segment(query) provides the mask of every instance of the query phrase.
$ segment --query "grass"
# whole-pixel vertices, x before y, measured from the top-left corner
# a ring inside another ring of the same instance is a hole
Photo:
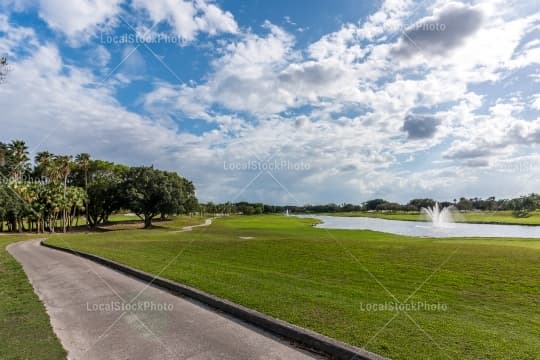
[[[5,249],[7,245],[15,241],[29,239],[23,236],[0,236],[0,359],[65,359],[66,354],[52,330],[49,319],[42,304],[33,290],[21,266]]]
[[[472,211],[470,212],[462,212],[454,213],[454,220],[458,222],[496,224],[507,224],[530,225],[540,225],[540,211],[533,212],[527,217],[515,217],[512,213],[512,211],[504,211],[488,212]],[[322,215],[333,216],[356,217],[364,217],[379,218],[393,220],[416,221],[424,221],[425,217],[421,213],[409,212],[374,212],[358,211],[356,212],[348,212],[326,213]]]
[[[145,226],[143,220],[134,214],[126,213],[127,214],[117,213],[110,216],[107,224],[102,224],[97,227],[100,229],[111,230],[118,230]],[[162,222],[158,216],[153,219],[154,227],[164,227],[169,228],[178,227],[179,229],[183,226],[195,225],[200,223],[203,217],[198,215],[191,216],[180,216],[174,217]],[[85,216],[80,216],[77,223],[74,221],[71,231],[84,231],[87,229]],[[62,229],[62,225],[61,220],[58,220],[56,231],[61,233]],[[4,222],[4,233],[7,233],[7,223]],[[25,221],[24,225],[26,230],[28,227],[28,223]],[[1,231],[0,234],[4,234]]]
[[[174,233],[167,229],[114,231],[101,233],[57,235],[48,242],[97,254],[164,277],[190,285],[278,318],[395,359],[535,359],[540,357],[540,241],[520,239],[447,239],[414,238],[368,231],[326,230],[311,227],[313,220],[279,216],[255,216],[217,219],[211,227],[197,229],[188,233]],[[409,304],[439,304],[447,311],[365,311],[368,306],[395,301],[394,296],[402,303],[410,296]]]

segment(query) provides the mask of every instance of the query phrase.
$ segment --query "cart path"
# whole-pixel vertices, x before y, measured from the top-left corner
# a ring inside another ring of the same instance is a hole
[[[74,255],[40,246],[40,240],[30,240],[11,244],[6,248],[22,265],[35,291],[46,307],[54,330],[68,354],[68,359],[161,359],[229,359],[233,360],[250,359],[313,359],[318,357],[290,345],[283,341],[185,298],[178,297],[152,286],[146,287],[145,283],[90,261]],[[127,305],[135,297],[130,309]]]

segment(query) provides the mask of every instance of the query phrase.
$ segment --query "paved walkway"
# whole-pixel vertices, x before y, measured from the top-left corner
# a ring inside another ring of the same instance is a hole
[[[10,244],[7,249],[22,265],[36,292],[45,305],[55,332],[68,352],[69,359],[161,359],[229,359],[233,360],[250,359],[314,359],[313,355],[302,351],[246,325],[189,300],[177,297],[154,287],[146,287],[144,283],[77,256],[40,246],[38,239]],[[133,299],[130,309],[126,306]]]
[[[171,231],[172,232],[189,232],[194,230],[192,229],[199,227],[203,227],[210,226],[212,223],[212,219],[210,218],[211,219],[206,219],[204,223],[198,225],[184,226],[181,230]]]

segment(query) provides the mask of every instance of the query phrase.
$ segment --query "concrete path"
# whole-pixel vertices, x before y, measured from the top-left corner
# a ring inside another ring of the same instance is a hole
[[[246,325],[189,300],[177,297],[154,287],[146,287],[144,283],[77,256],[39,246],[39,239],[10,244],[7,249],[22,265],[36,292],[45,305],[55,332],[68,352],[69,359],[191,359],[195,360],[210,359],[312,359],[316,357]]]
[[[212,223],[212,218],[208,219],[206,219],[204,223],[198,225],[186,226],[182,227],[182,229],[181,230],[171,231],[174,232],[189,232],[193,230],[193,228],[210,226]]]

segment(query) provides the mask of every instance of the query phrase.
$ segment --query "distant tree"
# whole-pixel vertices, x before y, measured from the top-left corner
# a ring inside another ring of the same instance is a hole
[[[531,195],[513,199],[511,201],[512,210],[515,217],[528,217],[530,212],[536,210],[539,205],[539,196],[535,194],[531,194]]]
[[[264,204],[260,203],[259,203],[255,205],[255,214],[263,214],[264,212]]]
[[[468,211],[472,210],[473,208],[473,206],[472,201],[466,198],[462,197],[456,204],[456,206],[459,210]]]
[[[427,198],[423,198],[425,199],[414,199],[410,201],[409,201],[408,205],[409,205],[416,210],[414,211],[420,211],[421,208],[426,208],[433,207],[435,204],[435,200]]]
[[[398,203],[386,202],[379,204],[376,209],[376,210],[381,211],[398,211],[402,210],[402,206]]]
[[[377,210],[378,207],[383,204],[387,202],[386,200],[382,199],[374,199],[372,200],[366,201],[364,204],[366,210],[370,211]]]
[[[447,201],[443,201],[439,203],[439,204],[441,208],[450,207],[454,207],[454,203]]]
[[[237,208],[237,212],[242,214],[245,215],[251,215],[255,214],[255,206],[246,202],[239,202],[241,203],[237,203],[236,208]]]
[[[6,57],[0,57],[0,84],[4,82],[7,76],[7,74],[9,71],[9,66],[8,61]]]

